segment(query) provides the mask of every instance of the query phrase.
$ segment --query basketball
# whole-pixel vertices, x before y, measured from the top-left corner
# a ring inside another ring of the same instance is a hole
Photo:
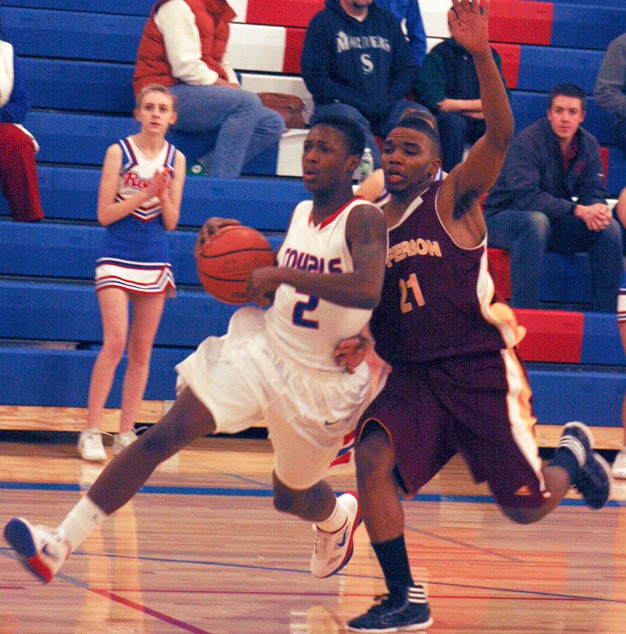
[[[271,245],[262,233],[250,227],[239,225],[227,225],[218,230],[203,246],[197,260],[197,270],[200,281],[205,291],[214,298],[227,304],[240,305],[250,301],[246,293],[246,282],[251,272],[257,268],[274,265],[274,253]]]

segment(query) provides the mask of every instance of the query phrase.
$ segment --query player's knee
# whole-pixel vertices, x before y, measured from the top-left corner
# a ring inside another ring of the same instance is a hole
[[[385,432],[381,429],[364,435],[355,450],[355,460],[358,480],[361,482],[377,478],[386,477],[392,472],[394,463],[394,457],[389,440]]]

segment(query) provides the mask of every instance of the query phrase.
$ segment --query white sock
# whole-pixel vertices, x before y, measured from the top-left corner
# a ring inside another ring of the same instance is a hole
[[[331,514],[326,520],[317,523],[317,528],[326,532],[333,533],[339,531],[345,524],[348,518],[347,512],[337,499],[334,508]]]
[[[108,515],[99,507],[86,495],[85,495],[69,513],[58,528],[64,532],[66,537],[70,543],[73,551],[102,523]]]

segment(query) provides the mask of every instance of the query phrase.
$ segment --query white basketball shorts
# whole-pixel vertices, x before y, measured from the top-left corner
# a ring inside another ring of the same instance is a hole
[[[300,365],[273,348],[266,334],[264,310],[247,306],[238,310],[231,319],[227,334],[222,337],[209,337],[186,359],[176,367],[178,374],[178,391],[188,386],[210,411],[215,419],[217,433],[237,433],[263,421],[267,426],[275,455],[275,474],[282,483],[295,490],[307,489],[323,479],[345,436],[354,429],[370,390],[370,373],[366,363],[362,363],[353,374],[320,372]]]

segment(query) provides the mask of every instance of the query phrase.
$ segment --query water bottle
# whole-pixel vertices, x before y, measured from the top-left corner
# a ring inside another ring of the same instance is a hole
[[[374,159],[370,148],[366,147],[362,155],[360,163],[353,176],[353,180],[354,184],[361,184],[374,169]]]

